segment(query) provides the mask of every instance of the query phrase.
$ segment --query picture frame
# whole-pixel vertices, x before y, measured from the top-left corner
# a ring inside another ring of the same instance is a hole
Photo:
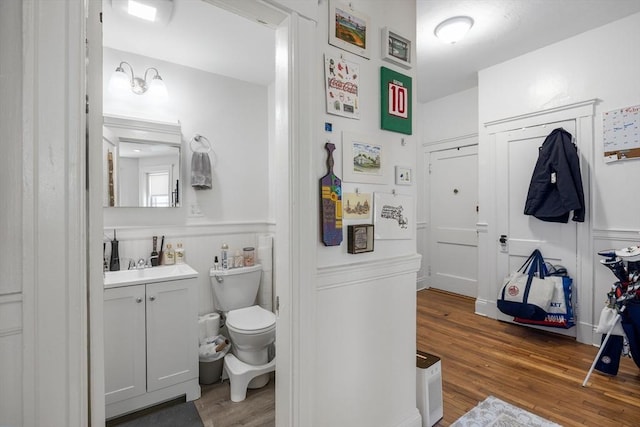
[[[360,79],[359,64],[352,61],[348,61],[339,55],[324,54],[325,70],[325,83],[326,113],[341,116],[353,119],[359,119],[360,114],[358,98]]]
[[[395,185],[412,185],[413,181],[413,174],[411,168],[400,166],[395,166]]]
[[[349,225],[347,231],[348,239],[348,253],[352,254],[356,254],[369,252],[373,252],[374,248],[374,225],[370,224],[360,224],[356,225]]]
[[[343,182],[356,182],[361,183],[384,184],[386,177],[386,162],[384,144],[375,142],[373,138],[367,135],[347,131],[343,131],[342,135],[343,173],[342,178]]]
[[[374,223],[375,227],[374,238],[378,240],[409,239],[414,238],[415,222],[414,200],[412,196],[393,193],[388,193],[374,192]]]
[[[342,193],[343,219],[348,220],[352,219],[361,220],[370,220],[372,214],[373,202],[371,193],[361,193],[356,191],[355,193]]]
[[[406,37],[402,36],[399,32],[388,27],[384,27],[381,31],[382,36],[381,45],[381,55],[382,59],[408,69],[412,67],[412,41]]]
[[[369,16],[359,11],[354,10],[347,4],[333,0],[329,0],[329,44],[368,59],[370,58],[370,39],[368,35],[372,28]]]
[[[412,135],[412,79],[411,77],[385,67],[381,67],[380,71],[381,105],[381,129]]]

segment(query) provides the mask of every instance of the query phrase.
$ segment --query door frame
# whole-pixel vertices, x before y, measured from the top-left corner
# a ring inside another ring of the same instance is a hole
[[[276,210],[276,242],[274,258],[275,286],[276,297],[279,301],[277,312],[277,327],[278,355],[276,361],[276,425],[283,427],[312,424],[314,403],[313,376],[315,359],[312,333],[315,329],[315,288],[317,264],[315,238],[316,218],[308,213],[305,207],[312,203],[311,189],[317,184],[308,172],[314,155],[311,144],[301,144],[297,141],[313,141],[314,94],[307,89],[317,81],[315,68],[316,22],[293,11],[283,9],[274,4],[269,4],[287,17],[276,28],[276,110],[282,113],[275,119],[277,156],[275,181],[281,184],[277,186],[276,205],[284,207]],[[86,91],[89,101],[87,120],[87,166],[89,207],[87,211],[89,250],[88,262],[89,386],[90,425],[99,426],[105,422],[104,380],[102,253],[101,245],[103,230],[101,149],[102,145],[102,29],[98,18],[102,10],[101,0],[89,0],[86,27],[89,63],[81,65],[87,76]],[[215,4],[239,14],[232,0],[215,0]],[[257,8],[266,7],[260,0],[252,0]]]
[[[480,287],[476,305],[476,313],[497,319],[497,306],[496,301],[501,278],[497,278],[497,255],[499,248],[499,231],[495,201],[500,195],[495,193],[495,180],[496,135],[502,132],[568,120],[576,120],[576,143],[580,160],[586,208],[585,222],[577,224],[577,270],[574,279],[576,286],[578,315],[576,335],[579,342],[591,343],[593,339],[592,321],[593,315],[593,285],[591,213],[593,209],[591,198],[590,168],[593,163],[593,123],[596,98],[567,105],[487,122],[481,128],[481,140],[479,149],[480,185],[479,203],[481,207],[478,226],[479,236],[479,282],[486,285]]]
[[[418,279],[417,288],[420,289],[428,288],[431,275],[431,272],[429,268],[432,264],[431,249],[431,240],[433,236],[430,205],[431,187],[430,162],[432,153],[469,146],[478,145],[478,133],[471,134],[448,138],[432,142],[426,142],[422,144],[424,185],[422,195],[422,207],[426,221],[424,225],[418,223],[418,241],[422,248],[422,260],[421,269],[418,273]],[[420,232],[422,227],[422,233]]]

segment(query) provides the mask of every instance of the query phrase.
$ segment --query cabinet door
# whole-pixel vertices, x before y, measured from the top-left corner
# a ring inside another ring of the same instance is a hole
[[[104,293],[104,336],[105,358],[105,393],[106,405],[129,398],[140,395],[146,392],[146,385],[145,314],[145,285],[107,289]]]
[[[148,391],[154,391],[175,384],[198,377],[198,346],[197,323],[197,292],[195,279],[188,279],[151,284],[147,285],[147,385]]]

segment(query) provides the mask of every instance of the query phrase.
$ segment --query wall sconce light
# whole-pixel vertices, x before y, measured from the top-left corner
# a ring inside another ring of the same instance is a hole
[[[459,41],[464,37],[474,24],[474,20],[470,17],[466,16],[457,16],[445,20],[439,24],[435,29],[434,33],[442,42],[453,44]]]
[[[147,68],[143,78],[136,77],[132,66],[129,63],[122,61],[111,76],[109,84],[109,90],[115,93],[122,93],[129,89],[135,94],[140,95],[148,92],[148,94],[162,100],[168,98],[168,94],[166,86],[157,69],[153,67]],[[155,73],[149,83],[148,79],[150,71]],[[126,72],[124,66],[128,67],[129,73]]]

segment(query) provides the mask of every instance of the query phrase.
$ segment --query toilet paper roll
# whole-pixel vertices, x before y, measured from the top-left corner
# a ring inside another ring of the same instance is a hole
[[[199,339],[200,343],[204,342],[208,338],[217,336],[219,333],[219,327],[220,317],[218,313],[209,313],[199,317],[198,323],[199,335]]]

